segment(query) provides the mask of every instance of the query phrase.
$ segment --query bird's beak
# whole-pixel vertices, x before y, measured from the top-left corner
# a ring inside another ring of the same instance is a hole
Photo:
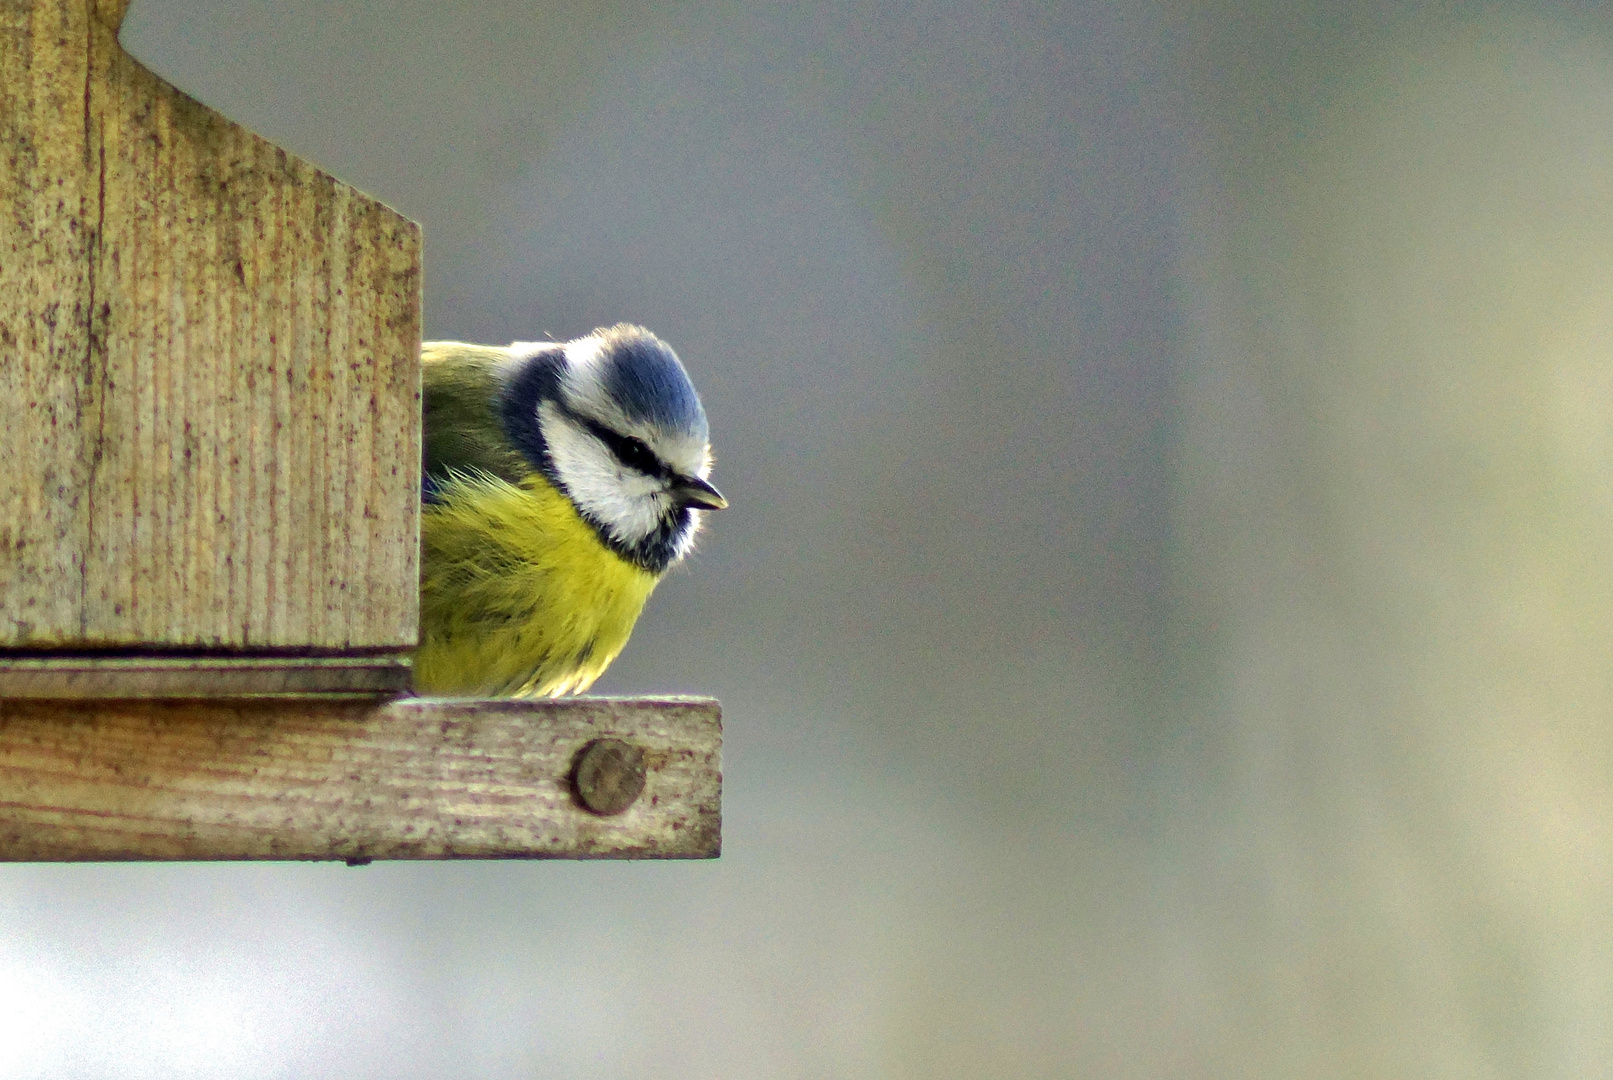
[[[674,497],[684,505],[703,509],[718,510],[726,508],[728,503],[724,496],[712,485],[705,480],[697,477],[683,477],[671,491]]]

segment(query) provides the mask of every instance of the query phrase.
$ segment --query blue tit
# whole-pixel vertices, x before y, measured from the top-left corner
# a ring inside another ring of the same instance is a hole
[[[414,667],[417,690],[433,695],[553,696],[586,690],[622,650],[647,599],[664,573],[690,550],[703,512],[725,508],[726,500],[708,480],[711,464],[707,416],[687,373],[671,348],[642,327],[622,324],[564,343],[517,343],[501,348],[453,342],[427,343],[423,349],[423,458],[420,640]]]

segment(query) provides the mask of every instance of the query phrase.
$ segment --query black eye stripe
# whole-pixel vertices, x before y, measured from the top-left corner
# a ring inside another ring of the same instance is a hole
[[[587,430],[607,446],[621,463],[649,476],[670,477],[672,471],[639,439],[619,434],[588,418],[579,417]]]

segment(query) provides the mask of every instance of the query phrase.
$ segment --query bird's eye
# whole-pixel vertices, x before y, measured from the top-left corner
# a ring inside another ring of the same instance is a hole
[[[643,440],[616,432],[592,420],[585,420],[584,424],[588,430],[608,448],[621,464],[652,477],[667,475],[668,469]]]
[[[619,456],[623,463],[639,471],[652,476],[660,471],[659,460],[646,444],[635,438],[628,438],[623,440],[618,452]]]
[[[611,450],[622,464],[650,476],[659,475],[664,469],[659,459],[651,449],[640,439],[611,432],[606,440]]]
[[[621,460],[642,472],[646,472],[655,467],[655,456],[646,445],[635,438],[624,438],[621,442]]]

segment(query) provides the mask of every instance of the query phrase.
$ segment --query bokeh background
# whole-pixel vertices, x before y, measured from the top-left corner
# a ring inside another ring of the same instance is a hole
[[[726,707],[725,853],[718,863],[0,867],[0,1077],[459,1078],[1591,1077],[1613,1075],[1613,22],[1604,4],[955,0],[636,3],[482,0],[135,0],[122,37],[132,52],[183,90],[417,218],[426,228],[426,335],[488,341],[572,336],[623,318],[646,323],[680,350],[709,407],[728,510],[655,598],[601,692],[712,692]]]

